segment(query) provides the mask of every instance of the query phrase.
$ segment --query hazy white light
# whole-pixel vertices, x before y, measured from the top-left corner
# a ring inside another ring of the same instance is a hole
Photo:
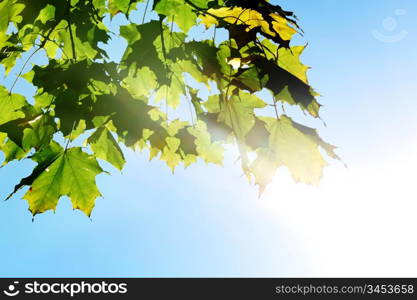
[[[285,221],[297,237],[304,242],[305,253],[310,259],[315,273],[303,275],[321,276],[417,276],[417,234],[417,198],[416,193],[417,145],[410,142],[410,145],[402,145],[391,154],[389,149],[370,157],[368,163],[361,162],[346,169],[342,166],[334,166],[327,168],[320,189],[293,183],[288,173],[283,170],[278,173],[273,183],[266,191],[262,201],[257,202],[266,211]]]

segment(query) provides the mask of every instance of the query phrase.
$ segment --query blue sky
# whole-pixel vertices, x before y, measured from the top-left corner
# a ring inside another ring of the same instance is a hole
[[[224,167],[196,164],[185,170],[179,168],[173,176],[164,163],[157,161],[148,162],[147,157],[139,153],[127,152],[128,163],[121,174],[112,168],[112,176],[100,175],[97,182],[105,198],[98,199],[91,220],[78,211],[73,211],[68,199],[62,199],[55,214],[50,212],[37,216],[33,222],[26,203],[17,196],[0,204],[0,276],[20,277],[57,276],[105,277],[144,276],[417,276],[417,239],[414,231],[417,225],[414,215],[417,207],[414,178],[417,165],[417,100],[417,57],[415,53],[417,42],[417,2],[410,0],[331,1],[331,0],[274,1],[286,9],[295,11],[305,32],[304,37],[296,38],[299,43],[309,43],[302,60],[313,67],[309,73],[310,82],[323,96],[319,101],[324,105],[321,116],[328,126],[303,116],[294,109],[289,111],[297,120],[318,128],[324,138],[340,147],[338,152],[348,166],[347,170],[341,163],[331,161],[320,188],[293,183],[285,169],[280,171],[262,199],[257,199],[257,189],[242,176],[239,164],[234,162],[234,154],[229,152]],[[0,198],[4,198],[16,182],[30,172],[31,162],[20,164],[13,163],[0,169],[1,186]],[[23,93],[31,92],[23,80],[19,80],[15,91]],[[14,77],[4,80],[1,68],[0,82],[9,86]]]

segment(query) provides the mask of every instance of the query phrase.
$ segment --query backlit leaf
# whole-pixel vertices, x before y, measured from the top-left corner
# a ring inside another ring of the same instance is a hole
[[[124,167],[125,159],[121,149],[111,133],[108,129],[104,127],[100,127],[89,137],[88,142],[90,144],[95,156],[98,158],[105,160],[120,170]]]
[[[295,122],[278,109],[281,103],[297,106],[314,117],[319,117],[318,95],[310,85],[307,76],[308,67],[299,59],[306,46],[289,45],[295,33],[301,32],[294,14],[267,0],[252,1],[234,0],[153,0],[98,0],[80,1],[38,0],[2,0],[0,4],[0,63],[5,72],[4,86],[0,85],[0,146],[4,159],[3,164],[29,158],[37,164],[30,175],[20,180],[10,197],[21,188],[30,187],[24,196],[33,215],[55,209],[61,196],[69,196],[74,208],[90,215],[99,192],[94,177],[103,172],[96,160],[103,159],[121,171],[126,162],[121,149],[145,150],[150,160],[156,158],[165,162],[173,172],[178,165],[186,166],[201,161],[222,165],[227,144],[235,144],[244,175],[254,179],[262,192],[272,180],[278,167],[286,167],[296,181],[317,185],[327,156],[338,160],[334,146],[324,141],[314,129]],[[25,96],[19,94],[20,80],[24,82]],[[124,53],[117,57],[119,47]],[[84,141],[83,148],[77,147]]]
[[[95,204],[95,200],[100,194],[96,186],[95,179],[96,175],[102,172],[96,160],[91,156],[85,153],[79,148],[71,148],[52,158],[39,174],[32,174],[33,176],[30,188],[23,197],[28,201],[30,210],[34,215],[49,210],[55,210],[58,203],[59,198],[64,195],[70,198],[74,209],[79,209],[89,216]]]

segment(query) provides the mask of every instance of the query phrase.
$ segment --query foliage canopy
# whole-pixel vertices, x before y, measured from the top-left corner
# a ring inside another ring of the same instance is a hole
[[[0,84],[0,148],[4,154],[4,164],[27,157],[37,163],[32,173],[18,183],[9,197],[23,187],[29,187],[23,197],[34,215],[55,208],[61,196],[69,196],[74,207],[90,215],[96,199],[100,194],[95,182],[96,175],[104,172],[97,160],[105,160],[121,171],[125,163],[122,144],[133,149],[148,150],[150,157],[162,159],[173,170],[181,163],[187,166],[201,159],[208,163],[222,164],[225,143],[236,143],[243,172],[263,189],[272,179],[277,168],[286,165],[295,180],[311,184],[319,182],[325,163],[323,152],[335,159],[334,147],[321,139],[315,130],[294,121],[284,113],[278,114],[278,104],[297,105],[301,110],[315,118],[319,117],[320,104],[315,100],[318,95],[308,83],[306,66],[299,60],[305,46],[290,46],[291,37],[301,31],[293,14],[266,0],[255,1],[245,0],[85,0],[0,0],[0,63],[8,76],[17,77],[10,89]],[[122,59],[117,62],[110,60],[103,44],[109,44],[114,35],[123,37],[127,44]],[[13,92],[14,84],[22,77],[37,88],[34,100]],[[108,29],[109,19],[125,15],[125,25],[119,27],[119,34]],[[34,64],[28,72],[21,74],[38,51],[48,58],[45,64]],[[171,118],[168,110],[180,110],[184,105],[190,109],[182,111],[183,118]],[[211,38],[199,39],[196,28],[211,33]],[[272,95],[270,103],[258,95],[260,91],[268,91]],[[9,73],[20,58],[23,65],[20,72]],[[220,32],[227,33],[228,38],[220,40]],[[272,117],[263,112],[272,110],[277,113]],[[206,86],[207,94],[195,86]],[[76,138],[83,143],[77,146]]]

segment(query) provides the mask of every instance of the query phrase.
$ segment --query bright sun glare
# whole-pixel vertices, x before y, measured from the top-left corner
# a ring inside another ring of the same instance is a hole
[[[417,144],[410,139],[408,143],[403,143],[401,149],[386,148],[364,162],[350,163],[348,168],[334,164],[326,169],[320,188],[316,188],[294,183],[286,170],[280,170],[270,187],[266,191],[262,201],[258,201],[261,208],[286,222],[304,245],[304,251],[311,261],[313,272],[312,276],[375,276],[414,275],[417,268],[417,259],[410,261],[417,251],[417,239],[415,234],[417,227],[417,206],[415,176],[417,164]]]

